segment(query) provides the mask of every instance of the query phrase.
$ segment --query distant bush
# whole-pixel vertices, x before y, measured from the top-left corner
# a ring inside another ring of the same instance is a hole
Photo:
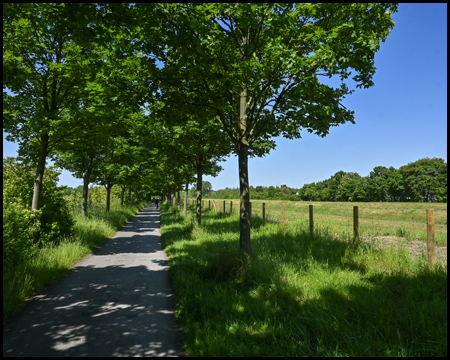
[[[282,187],[276,186],[277,187],[271,186],[267,187],[261,186],[255,186],[257,187],[250,186],[250,196],[251,200],[277,200],[296,201],[300,201],[300,197],[301,196],[297,195],[298,190],[296,189],[290,188],[285,185],[280,186]],[[239,188],[227,188],[215,191],[210,191],[207,196],[204,196],[204,198],[219,199],[239,199],[240,195]],[[196,196],[194,192],[191,192],[190,194],[191,198]]]

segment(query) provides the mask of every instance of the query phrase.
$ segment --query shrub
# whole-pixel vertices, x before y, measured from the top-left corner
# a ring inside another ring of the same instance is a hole
[[[55,171],[49,171],[46,175],[47,181],[44,176],[44,185],[41,198],[41,212],[42,210],[40,236],[39,241],[41,244],[50,242],[54,243],[58,243],[62,238],[70,236],[72,233],[74,222],[72,214],[69,207],[69,203],[65,200],[64,193],[64,189],[61,187],[57,187],[58,175]]]
[[[57,186],[59,173],[54,167],[50,167],[45,170],[41,200],[41,209],[32,215],[31,209],[35,169],[33,165],[19,162],[15,158],[7,157],[3,162],[3,236],[4,260],[21,258],[28,253],[27,249],[30,245],[30,235],[35,229],[40,230],[40,244],[51,242],[58,243],[62,238],[71,235],[74,222],[66,201],[64,199],[64,188]]]
[[[34,250],[32,238],[32,233],[34,229],[38,229],[39,225],[39,221],[34,221],[31,210],[23,207],[20,203],[7,201],[4,196],[3,207],[3,264],[7,265],[20,262],[31,256]],[[39,216],[41,212],[33,214]],[[34,224],[34,228],[30,227],[30,224]]]

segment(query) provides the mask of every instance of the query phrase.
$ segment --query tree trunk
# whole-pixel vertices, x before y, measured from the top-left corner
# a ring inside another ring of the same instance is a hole
[[[121,186],[121,191],[122,189],[121,196],[121,207],[123,207],[124,201],[124,196],[126,188],[126,185],[122,185],[124,186]]]
[[[249,190],[248,167],[248,148],[245,144],[240,144],[238,160],[239,164],[239,171],[240,193],[240,249],[244,252],[249,256],[251,256],[250,220],[250,195]]]
[[[184,215],[186,218],[187,214],[187,207],[188,193],[189,179],[186,179],[185,191],[184,204]]]
[[[249,190],[248,167],[248,152],[247,129],[247,122],[248,118],[247,109],[247,88],[244,84],[240,97],[240,105],[239,124],[238,122],[240,136],[238,160],[239,164],[240,199],[240,249],[251,257],[250,219],[250,197]]]
[[[40,206],[40,200],[42,189],[44,170],[45,170],[46,158],[48,149],[49,137],[46,132],[41,139],[41,144],[39,157],[38,164],[35,177],[34,189],[32,203],[32,210],[39,210]]]
[[[87,214],[88,194],[88,190],[90,175],[91,172],[89,168],[87,171],[83,173],[83,189],[82,208],[81,214],[82,216],[82,220],[85,220]]]
[[[86,171],[83,174],[83,189],[82,206],[81,216],[82,214],[82,220],[86,220],[85,219],[87,215],[88,193],[88,187],[92,170],[93,160],[95,156],[95,154],[91,154],[89,158],[89,160]]]
[[[108,184],[105,186],[107,191],[106,206],[106,211],[109,212],[110,210],[110,201],[111,189],[113,185],[112,184]]]
[[[32,206],[31,208],[32,212],[40,209],[40,200],[42,191],[43,179],[45,169],[46,159],[48,149],[49,139],[48,133],[45,133],[41,138],[41,144],[38,164],[35,177],[34,189],[33,193]],[[33,234],[34,243],[37,243],[39,239],[39,232],[36,230]]]
[[[197,196],[196,213],[198,225],[201,225],[201,211],[202,191],[202,184],[203,166],[201,165],[201,161],[202,159],[199,160],[199,164],[197,167]]]

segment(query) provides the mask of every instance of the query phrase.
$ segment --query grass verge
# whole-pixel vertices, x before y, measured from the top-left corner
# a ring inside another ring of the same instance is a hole
[[[33,257],[11,268],[3,266],[3,324],[9,316],[23,307],[27,299],[40,292],[47,286],[54,283],[67,274],[70,267],[86,255],[96,250],[100,244],[111,237],[119,230],[139,211],[147,204],[141,203],[133,205],[122,207],[115,211],[106,212],[104,209],[92,208],[87,219],[83,222],[80,215],[75,216],[74,234],[69,238],[62,241],[57,245],[49,245],[38,249]]]
[[[423,259],[413,259],[403,248],[395,247],[382,251],[363,243],[356,251],[346,242],[337,240],[332,235],[318,234],[311,240],[307,228],[301,229],[297,224],[288,224],[282,232],[279,224],[267,223],[264,227],[259,219],[252,219],[252,258],[248,259],[239,252],[239,228],[237,216],[205,210],[202,215],[202,226],[197,226],[191,214],[185,219],[177,210],[161,205],[161,229],[163,245],[170,259],[170,277],[177,296],[176,314],[185,331],[187,356],[447,356],[447,267],[439,264],[431,271]]]

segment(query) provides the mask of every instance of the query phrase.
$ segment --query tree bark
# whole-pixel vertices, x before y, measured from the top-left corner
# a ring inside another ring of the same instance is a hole
[[[81,213],[82,217],[82,220],[85,220],[87,213],[88,193],[88,188],[91,170],[89,168],[87,171],[83,173],[83,190],[82,205],[82,209]]]
[[[185,187],[184,208],[184,215],[186,218],[187,214],[187,208],[188,192],[189,180],[187,177]]]
[[[251,257],[250,219],[250,197],[249,190],[248,167],[248,152],[247,129],[247,122],[248,118],[247,111],[248,104],[247,103],[247,88],[244,84],[240,97],[240,113],[238,126],[240,135],[238,160],[239,164],[240,199],[240,249]]]
[[[44,171],[45,171],[46,158],[47,154],[49,141],[49,137],[46,132],[41,138],[41,142],[39,158],[35,178],[34,189],[32,203],[32,210],[39,210],[40,206],[40,201],[42,189]]]
[[[240,197],[240,249],[244,252],[249,256],[251,256],[251,241],[250,232],[251,228],[250,219],[250,195],[249,190],[248,167],[248,148],[245,144],[240,144],[238,160],[239,164]]]
[[[106,206],[106,211],[109,212],[110,210],[110,199],[111,189],[113,185],[112,184],[108,184],[105,186],[107,191]]]
[[[87,215],[88,193],[88,187],[90,180],[90,178],[92,171],[93,160],[95,156],[95,154],[91,154],[89,158],[89,160],[86,171],[83,174],[83,188],[82,207],[81,216],[82,214],[82,220],[86,220],[85,219]]]
[[[126,185],[123,185],[121,188],[122,192],[121,193],[121,207],[123,207],[124,203],[124,199],[126,187]]]
[[[201,211],[202,191],[202,182],[203,168],[201,158],[198,165],[197,166],[197,200],[196,213],[198,225],[201,225]]]
[[[38,164],[35,177],[34,189],[33,193],[32,206],[31,208],[32,212],[40,209],[40,200],[42,191],[43,179],[45,168],[49,142],[49,136],[46,132],[41,138],[41,144],[39,157]],[[37,243],[39,239],[39,231],[35,231],[33,234],[33,239],[34,243]]]

